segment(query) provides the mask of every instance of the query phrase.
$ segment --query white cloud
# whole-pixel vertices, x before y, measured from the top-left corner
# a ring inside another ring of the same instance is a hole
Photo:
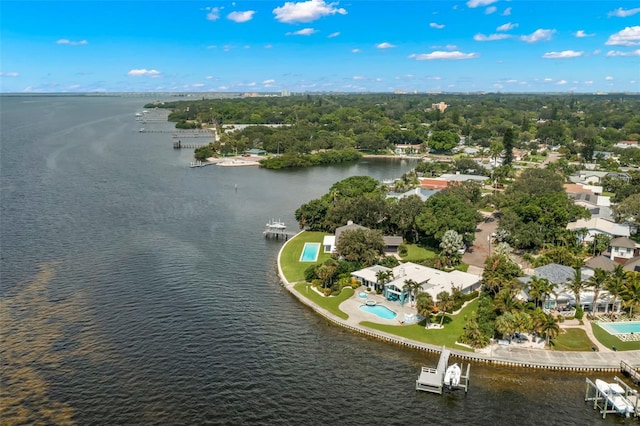
[[[608,39],[605,44],[610,45],[629,46],[640,45],[640,26],[635,26],[631,27],[627,27],[619,32],[612,35]]]
[[[590,37],[596,35],[594,34],[589,34],[587,33],[583,30],[579,30],[573,35],[578,38]]]
[[[381,49],[395,48],[396,46],[390,43],[386,42],[383,42],[376,45],[376,48]]]
[[[595,55],[599,55],[601,52],[601,50],[599,49],[597,49],[593,51],[592,54]]]
[[[459,48],[455,45],[450,44],[445,46],[445,48],[448,50],[456,50]]]
[[[638,49],[634,51],[611,51],[607,52],[606,56],[610,57],[619,56],[624,56],[622,57],[631,56],[640,56],[640,49]]]
[[[507,16],[511,15],[511,11],[512,9],[513,8],[509,7],[507,8],[506,8],[502,14],[502,16]]]
[[[251,20],[256,12],[252,10],[247,10],[249,11],[236,11],[232,12],[227,15],[227,19],[228,19],[237,23],[243,23]]]
[[[126,74],[129,76],[141,76],[158,77],[160,74],[160,72],[154,69],[149,70],[145,69],[132,69]]]
[[[531,34],[527,36],[522,36],[519,38],[523,41],[530,43],[534,43],[540,41],[546,41],[551,40],[553,35],[557,31],[554,29],[538,29]]]
[[[609,13],[608,14],[609,17],[626,17],[634,15],[638,13],[640,13],[640,8],[626,9],[619,8]]]
[[[509,22],[499,26],[496,30],[499,31],[508,31],[518,27],[518,24]]]
[[[340,32],[334,32],[330,34],[329,33],[328,38],[334,38],[339,36],[340,34]]]
[[[275,15],[275,19],[283,23],[311,22],[325,16],[333,15],[337,14],[346,15],[347,11],[343,8],[337,8],[337,2],[327,3],[323,0],[310,0],[302,2],[286,2],[283,6],[272,9]]]
[[[208,80],[214,79],[214,76],[209,75],[204,78]]]
[[[614,77],[610,76],[606,76],[605,79],[605,80],[610,81],[614,80]]]
[[[355,75],[357,76],[353,76],[352,79],[355,80],[365,80],[365,77],[363,76]]]
[[[271,84],[275,83],[275,80],[274,79],[267,79],[262,82],[263,85],[273,85]]]
[[[17,72],[0,72],[0,76],[5,77],[18,77],[19,75],[19,73]]]
[[[565,50],[566,51],[555,52],[557,51],[548,52],[542,55],[543,58],[554,59],[573,58],[582,56],[584,52],[583,51]]]
[[[353,53],[361,53],[361,50],[356,48],[355,48],[350,51]]]
[[[489,5],[498,1],[499,0],[470,0],[465,4],[470,8],[475,8]]]
[[[588,85],[592,85],[594,83],[593,80],[587,80],[583,82],[583,84]]]
[[[497,7],[495,6],[490,6],[485,10],[485,14],[492,14],[496,12],[497,11]]]
[[[434,52],[422,54],[415,54],[409,55],[409,58],[419,60],[456,60],[471,59],[480,56],[476,53],[465,53],[458,51],[434,51]]]
[[[308,36],[313,34],[317,32],[318,31],[312,28],[306,28],[293,32],[288,32],[285,34],[289,36],[292,35],[299,35]]]
[[[486,35],[478,33],[479,34],[474,35],[474,40],[477,41],[483,42],[484,41],[493,41],[511,38],[511,35],[507,34],[496,34]]]
[[[435,22],[432,22],[428,25],[432,28],[437,29],[441,29],[445,28],[445,25],[443,24],[439,24]]]
[[[560,80],[555,83],[558,85],[564,85],[568,83],[566,80]]]
[[[518,83],[518,80],[514,79],[508,79],[510,80],[506,80],[505,83],[513,84]]]
[[[543,81],[546,82],[550,82],[554,80],[552,79],[547,77],[546,79],[545,77]]]
[[[211,21],[215,21],[219,19],[220,15],[220,9],[217,7],[213,7],[215,8],[211,8],[210,12],[206,15],[206,19]]]
[[[60,39],[56,41],[56,44],[71,45],[86,45],[88,44],[87,40],[73,41],[66,39]]]
[[[270,44],[268,44],[263,47],[266,49],[271,49],[273,46]]]

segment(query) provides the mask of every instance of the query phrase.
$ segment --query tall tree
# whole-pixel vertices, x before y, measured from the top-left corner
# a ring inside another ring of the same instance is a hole
[[[433,300],[432,296],[428,293],[424,292],[419,292],[416,298],[416,308],[419,315],[426,318],[425,328],[428,328],[430,323],[430,317],[433,312],[434,306]]]
[[[465,247],[464,242],[462,236],[458,234],[455,230],[447,230],[444,234],[441,241],[440,246],[444,255],[447,260],[449,267],[452,267],[454,263],[458,263],[460,257],[459,250],[461,250]]]
[[[442,325],[447,311],[451,309],[454,305],[454,301],[451,295],[448,292],[445,291],[438,293],[437,298],[436,305],[441,314],[440,326]]]
[[[608,271],[599,268],[595,268],[594,275],[589,278],[587,282],[588,287],[593,290],[592,312],[597,312],[597,302],[600,295],[601,291],[605,289],[606,283],[610,275]]]
[[[624,306],[630,308],[630,316],[634,317],[633,316],[636,308],[640,308],[640,273],[633,271],[628,271],[626,275],[627,275],[627,280],[626,285],[621,295],[622,297]]]
[[[511,165],[514,157],[513,152],[515,137],[514,132],[512,128],[507,128],[504,134],[502,143],[504,148],[503,159],[503,165]]]
[[[383,253],[384,244],[382,235],[378,230],[362,229],[344,231],[340,236],[337,242],[335,255],[343,258],[348,261],[360,263],[367,266],[373,265],[380,257]]]

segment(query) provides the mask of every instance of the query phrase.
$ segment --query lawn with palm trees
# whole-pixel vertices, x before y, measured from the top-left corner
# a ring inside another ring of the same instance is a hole
[[[339,309],[339,305],[344,301],[353,296],[354,292],[353,288],[349,287],[344,288],[338,296],[331,296],[327,297],[320,294],[312,288],[311,284],[304,282],[294,285],[294,288],[299,294],[315,303],[317,305],[325,309],[340,318],[345,320],[349,318],[349,315]]]
[[[456,345],[456,342],[463,333],[467,318],[473,312],[477,310],[478,305],[478,301],[474,300],[465,307],[456,315],[446,315],[443,322],[445,326],[441,329],[434,328],[426,329],[424,321],[418,324],[395,326],[375,323],[367,321],[359,323],[360,325],[398,336],[424,343],[440,346],[445,346],[458,349],[465,351],[473,352],[473,350],[465,346]]]

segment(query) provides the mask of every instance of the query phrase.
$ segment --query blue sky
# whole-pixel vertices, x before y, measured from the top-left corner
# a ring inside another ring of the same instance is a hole
[[[431,91],[456,92],[481,91],[526,92],[640,92],[640,1],[560,1],[478,0],[456,1],[251,1],[247,2],[195,1],[1,1],[0,92],[98,92],[149,91],[214,92],[346,91],[350,92]]]

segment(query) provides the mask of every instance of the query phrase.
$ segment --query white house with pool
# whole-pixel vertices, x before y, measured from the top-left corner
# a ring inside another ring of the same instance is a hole
[[[448,272],[416,264],[408,261],[393,268],[376,265],[353,272],[350,275],[355,278],[370,289],[381,289],[378,277],[379,272],[391,272],[392,276],[382,289],[385,299],[394,300],[402,304],[408,301],[411,296],[408,290],[404,290],[407,281],[412,280],[420,285],[422,291],[430,294],[435,302],[438,294],[444,291],[452,295],[454,287],[466,294],[479,290],[481,283],[481,276],[456,270]]]

